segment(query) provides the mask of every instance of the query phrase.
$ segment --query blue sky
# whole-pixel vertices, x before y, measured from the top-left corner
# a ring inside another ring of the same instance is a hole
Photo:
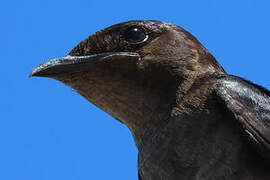
[[[270,31],[270,1],[241,0],[237,1],[233,0],[220,1],[214,0],[149,1],[143,0],[132,1],[116,0],[112,1],[96,0],[59,1],[53,0],[12,0],[1,2],[0,13],[1,22],[0,35],[0,60],[1,64],[0,73],[1,82],[0,93],[0,179],[7,180],[83,180],[87,179],[100,180],[110,179],[125,180],[137,180],[137,151],[131,135],[127,128],[88,102],[70,88],[54,80],[43,78],[28,78],[28,74],[34,66],[49,59],[66,55],[75,45],[88,36],[97,31],[110,25],[129,20],[140,19],[151,19],[167,21],[181,26],[196,36],[199,40],[217,59],[229,73],[246,78],[264,86],[270,88],[270,73],[269,69],[270,61],[269,53]]]

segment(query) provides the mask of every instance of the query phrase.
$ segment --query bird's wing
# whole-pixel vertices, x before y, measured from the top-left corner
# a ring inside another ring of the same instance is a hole
[[[249,139],[252,142],[262,155],[270,161],[270,91],[262,87],[244,79],[238,77],[232,76],[227,76],[217,80],[217,85],[215,91],[218,96],[233,115]]]
[[[142,180],[140,173],[138,171],[138,180]]]

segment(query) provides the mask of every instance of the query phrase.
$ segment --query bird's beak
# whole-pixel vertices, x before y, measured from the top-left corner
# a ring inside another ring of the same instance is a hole
[[[73,72],[81,71],[90,66],[91,66],[96,63],[101,61],[114,59],[129,58],[138,60],[140,58],[139,54],[131,52],[113,52],[109,53],[103,53],[85,56],[67,56],[50,60],[40,65],[33,69],[29,76],[30,77],[34,76],[47,77],[53,77],[57,75],[66,73]]]

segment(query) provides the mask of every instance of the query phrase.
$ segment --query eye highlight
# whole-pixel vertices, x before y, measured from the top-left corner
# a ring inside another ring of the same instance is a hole
[[[132,26],[128,28],[127,28],[122,35],[125,41],[126,41],[132,44],[136,44],[144,42],[148,39],[148,36],[146,32],[142,27],[136,26]]]

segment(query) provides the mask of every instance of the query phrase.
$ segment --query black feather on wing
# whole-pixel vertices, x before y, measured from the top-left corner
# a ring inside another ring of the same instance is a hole
[[[142,180],[141,176],[138,170],[138,180]]]
[[[270,91],[262,87],[244,79],[238,77],[232,76],[228,76],[218,79],[216,90],[216,94],[223,100],[226,106],[233,114],[236,120],[240,123],[241,127],[247,136],[259,151],[263,157],[266,157],[270,162]]]

